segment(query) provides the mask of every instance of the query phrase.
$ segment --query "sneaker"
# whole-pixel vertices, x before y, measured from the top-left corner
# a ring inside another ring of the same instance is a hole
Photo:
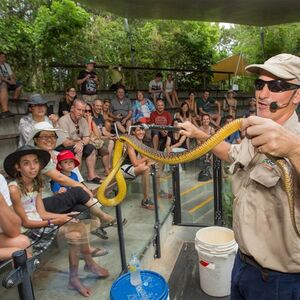
[[[9,111],[4,111],[6,112],[2,112],[0,115],[1,120],[2,119],[12,117],[16,114],[14,114]]]
[[[150,210],[154,210],[155,208],[155,206],[152,200],[150,199],[144,199],[146,200],[142,200],[141,204],[142,208],[148,209]]]

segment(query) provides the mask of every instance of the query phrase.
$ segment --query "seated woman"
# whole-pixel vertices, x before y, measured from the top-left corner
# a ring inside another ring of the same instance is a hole
[[[174,152],[173,151],[174,149],[179,148],[188,149],[187,141],[187,137],[183,135],[180,134],[179,131],[173,131],[168,134],[166,145],[166,149],[168,153]],[[172,126],[177,127],[180,122],[183,122],[179,119],[174,119],[172,123]]]
[[[69,87],[65,92],[65,94],[63,98],[59,103],[59,108],[58,113],[59,117],[60,117],[70,112],[71,107],[73,102],[77,97],[76,89],[73,87]]]
[[[197,107],[195,99],[195,93],[192,91],[190,91],[188,95],[188,99],[185,100],[185,103],[187,103],[190,109],[192,115],[196,116],[197,114]]]
[[[137,100],[135,100],[132,106],[132,120],[133,124],[140,123],[146,123],[146,124],[150,122],[150,116],[151,112],[155,111],[155,107],[151,100],[148,99],[144,97],[144,92],[142,91],[137,91],[136,96]]]
[[[105,128],[108,133],[111,133],[112,129],[112,125],[114,121],[114,118],[113,118],[111,113],[110,110],[111,103],[110,100],[106,99],[103,101],[102,114],[103,115],[105,122]]]
[[[176,84],[172,74],[170,72],[167,76],[167,78],[163,83],[163,91],[166,98],[170,106],[170,107],[174,107],[177,105],[179,106],[180,104],[177,93],[176,88]]]
[[[90,141],[89,141],[97,150],[99,155],[101,156],[104,169],[104,174],[108,176],[111,166],[111,156],[113,149],[114,142],[111,140],[107,139],[103,140],[99,128],[95,123],[93,119],[92,108],[92,107],[88,102],[85,109],[84,118],[87,120],[90,132]]]
[[[231,115],[235,120],[236,116],[237,104],[237,100],[233,97],[237,94],[232,90],[227,90],[229,91],[225,94],[225,98],[223,101],[223,108],[224,116]]]
[[[78,222],[70,223],[71,217],[79,213],[56,214],[46,211],[43,203],[41,194],[43,187],[43,182],[40,171],[43,168],[47,165],[50,159],[50,155],[47,151],[36,149],[30,146],[25,146],[18,149],[14,152],[6,157],[4,164],[5,171],[16,180],[9,183],[9,189],[14,209],[21,219],[23,225],[26,229],[30,229],[46,227],[52,228],[57,225],[59,226],[64,225],[61,230],[69,245],[69,267],[70,271],[68,288],[75,289],[81,294],[86,297],[91,296],[91,289],[82,284],[78,275],[79,259],[79,252],[83,255],[85,262],[84,271],[93,273],[100,278],[104,278],[109,276],[109,271],[98,265],[93,259],[90,253],[90,249],[88,241],[86,229],[83,223]]]
[[[16,251],[25,249],[30,246],[30,242],[28,238],[20,233],[21,220],[12,209],[12,204],[7,184],[5,178],[0,173],[0,212],[1,210],[0,219],[0,245],[1,243],[0,252],[0,261],[6,260],[11,258],[13,253]],[[30,252],[27,251],[27,255],[30,256]]]
[[[137,176],[142,175],[143,199],[141,203],[142,208],[153,210],[154,208],[154,204],[150,197],[150,166],[155,163],[146,157],[142,156],[138,153],[132,147],[128,145],[128,151],[127,149],[128,154],[121,169],[125,178],[130,179],[135,179]],[[134,127],[132,133],[139,141],[143,141],[145,134],[145,130],[144,128],[137,126],[142,124],[137,122],[136,126],[138,127]]]

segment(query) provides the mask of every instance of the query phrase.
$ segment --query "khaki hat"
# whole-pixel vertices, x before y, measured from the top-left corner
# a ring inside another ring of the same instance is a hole
[[[68,134],[61,129],[59,128],[55,128],[49,123],[45,121],[43,122],[39,122],[35,124],[33,129],[26,144],[26,145],[35,146],[35,144],[34,139],[37,134],[42,131],[46,131],[55,132],[57,136],[56,147],[60,145],[68,138]]]
[[[263,64],[253,64],[246,67],[246,70],[252,73],[257,74],[261,74],[261,71],[264,70],[281,79],[286,80],[298,79],[300,82],[300,57],[293,55],[284,53],[272,57]]]

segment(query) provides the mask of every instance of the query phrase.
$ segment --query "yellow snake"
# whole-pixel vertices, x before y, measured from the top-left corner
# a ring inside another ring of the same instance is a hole
[[[133,147],[136,151],[154,161],[172,165],[177,164],[190,162],[202,156],[210,151],[227,137],[241,128],[242,122],[243,119],[237,119],[221,128],[217,133],[212,136],[205,142],[199,146],[181,153],[169,153],[169,154],[159,151],[155,151],[154,149],[147,146],[133,136],[129,135],[121,135],[116,142],[114,152],[112,165],[114,166],[112,170],[100,186],[97,192],[97,198],[100,203],[105,206],[115,206],[122,202],[126,196],[127,192],[127,186],[124,177],[120,168],[126,156],[126,150],[124,153],[124,144],[127,144]],[[297,228],[295,218],[294,193],[292,177],[290,173],[290,168],[286,160],[282,158],[273,157],[268,155],[268,158],[275,162],[281,171],[282,172],[284,188],[288,198],[289,208],[293,226],[297,235],[300,237],[300,234]],[[104,191],[115,177],[118,189],[118,193],[113,198],[107,198]]]

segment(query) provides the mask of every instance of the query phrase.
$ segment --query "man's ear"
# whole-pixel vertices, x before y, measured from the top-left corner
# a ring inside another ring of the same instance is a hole
[[[293,103],[295,104],[299,104],[300,102],[300,89],[298,89],[294,97],[293,98]]]

